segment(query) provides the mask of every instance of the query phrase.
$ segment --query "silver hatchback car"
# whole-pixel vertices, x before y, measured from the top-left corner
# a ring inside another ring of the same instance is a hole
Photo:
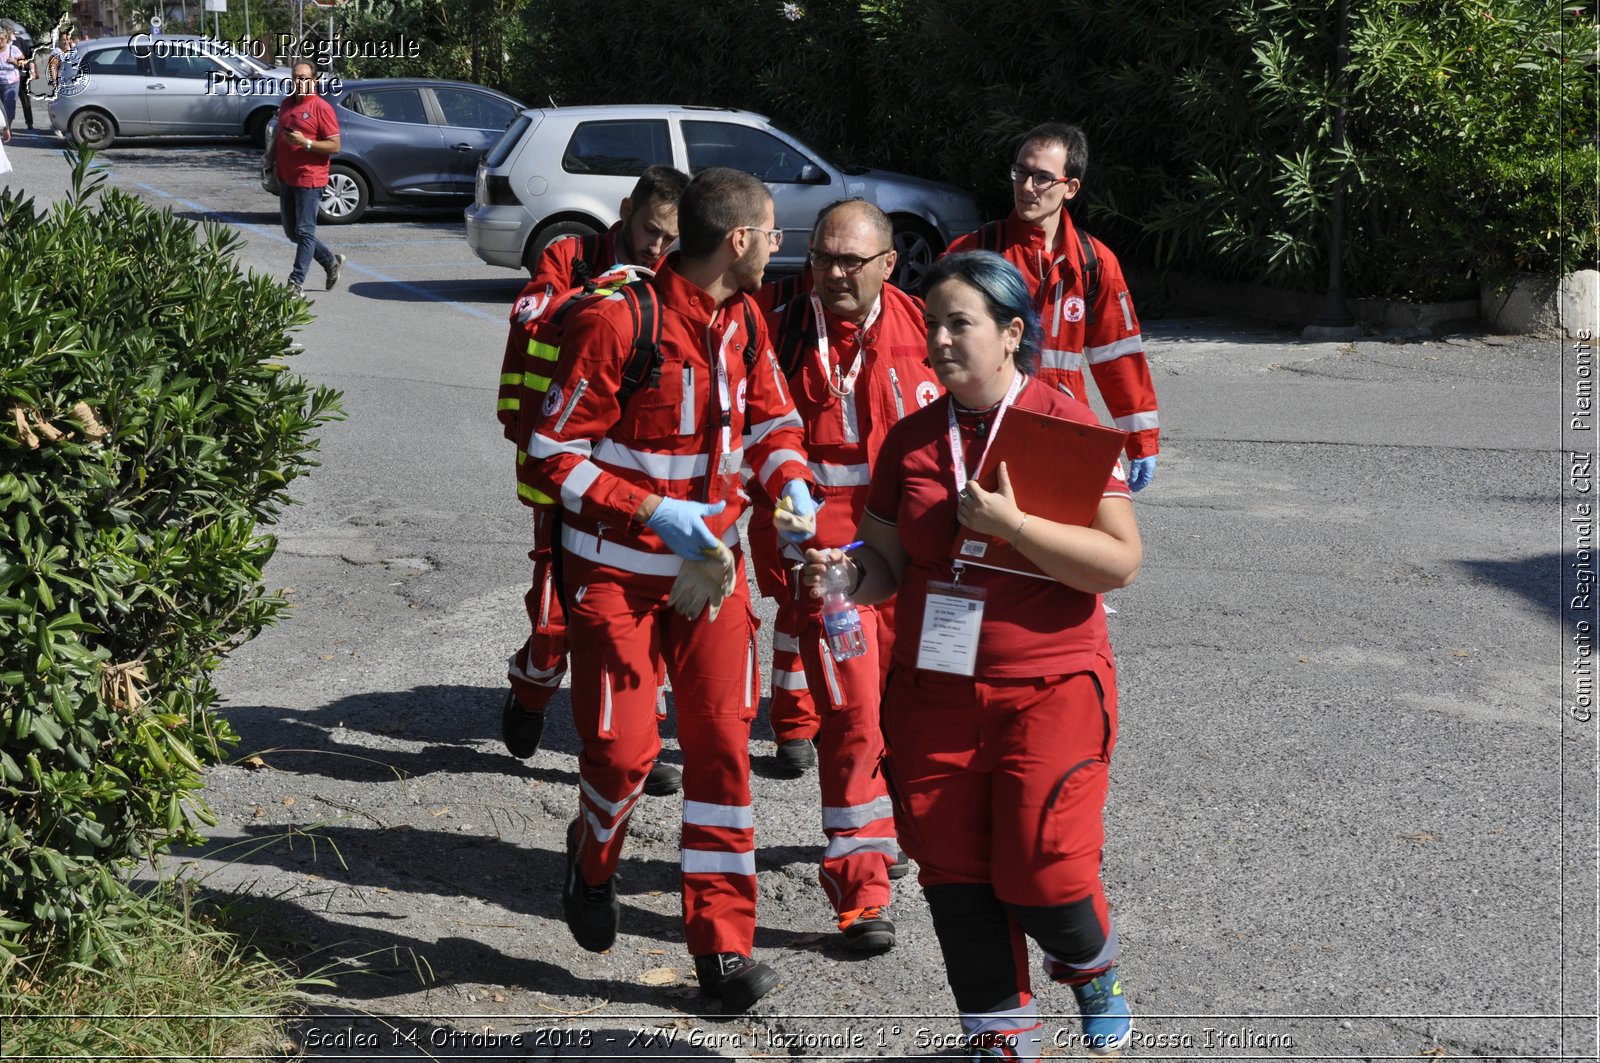
[[[778,271],[800,269],[810,230],[819,210],[836,199],[857,196],[875,203],[893,219],[898,260],[895,283],[912,287],[950,241],[982,224],[974,198],[951,186],[891,172],[839,167],[759,114],[731,109],[658,105],[614,105],[523,110],[478,167],[474,202],[465,212],[468,244],[485,263],[513,268],[530,268],[546,245],[565,234],[598,232],[618,221],[618,206],[647,166],[666,163],[691,174],[715,165],[741,169],[762,179],[773,194],[778,226],[785,231],[785,241],[771,263]]]
[[[222,43],[202,37],[139,35],[100,39],[76,45],[74,72],[49,103],[50,125],[84,148],[103,149],[122,136],[246,136],[262,145],[266,127],[290,86],[284,68],[267,68]]]

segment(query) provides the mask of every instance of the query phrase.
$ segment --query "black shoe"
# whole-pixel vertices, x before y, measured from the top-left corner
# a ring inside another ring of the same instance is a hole
[[[906,876],[912,868],[912,863],[907,855],[902,850],[888,869],[888,876],[890,880],[898,880]]]
[[[817,759],[814,745],[810,739],[795,739],[778,743],[775,759],[778,770],[784,777],[798,778],[815,765]]]
[[[702,992],[723,1002],[725,1010],[731,1013],[744,1012],[774,988],[779,980],[777,973],[766,964],[733,951],[694,957],[696,974]]]
[[[563,894],[564,916],[575,940],[585,950],[598,953],[608,950],[615,942],[620,920],[620,904],[615,891],[615,876],[599,886],[589,885],[583,878],[578,857],[578,823],[575,819],[567,829],[567,874]]]
[[[678,794],[682,788],[682,774],[680,770],[670,765],[658,762],[653,765],[644,782],[643,791],[647,795],[660,797]]]
[[[545,717],[543,712],[530,712],[523,709],[517,701],[514,692],[508,692],[502,711],[501,724],[501,735],[509,753],[520,760],[532,757],[538,749],[544,727]]]
[[[894,924],[884,915],[882,906],[872,906],[854,913],[852,919],[842,928],[846,947],[852,951],[865,952],[882,952],[893,948],[896,943]]]

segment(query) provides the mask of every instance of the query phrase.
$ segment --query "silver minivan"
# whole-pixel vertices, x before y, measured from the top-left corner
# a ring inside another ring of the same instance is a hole
[[[50,125],[84,148],[103,149],[119,137],[188,135],[247,136],[259,145],[281,99],[292,88],[287,78],[238,54],[224,44],[202,38],[141,34],[130,37],[98,39],[76,45],[74,74],[63,83],[49,105]]]
[[[857,195],[878,205],[893,219],[899,261],[895,282],[910,288],[951,240],[977,228],[982,222],[974,198],[953,187],[897,173],[839,167],[759,114],[731,109],[659,105],[616,105],[525,109],[478,167],[474,203],[465,211],[468,245],[487,264],[528,269],[548,243],[565,234],[599,232],[618,221],[618,206],[647,166],[666,163],[691,174],[713,166],[729,166],[761,177],[773,194],[778,225],[786,237],[772,264],[778,271],[801,268],[810,230],[819,209],[838,199]]]

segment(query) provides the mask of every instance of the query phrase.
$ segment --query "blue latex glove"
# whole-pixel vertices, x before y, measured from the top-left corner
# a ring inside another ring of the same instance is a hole
[[[1140,491],[1151,482],[1156,468],[1157,456],[1153,455],[1146,457],[1132,460],[1128,478],[1130,490],[1134,492]]]
[[[727,504],[724,500],[712,505],[663,497],[645,525],[655,531],[674,553],[688,560],[704,560],[707,550],[716,551],[719,541],[706,524],[703,518],[721,513]]]
[[[780,493],[780,499],[788,501],[788,508],[797,516],[803,518],[809,517],[814,518],[819,507],[811,495],[810,487],[805,481],[791,480],[786,483]],[[813,536],[802,533],[779,532],[780,536],[785,542],[797,545],[807,541]]]

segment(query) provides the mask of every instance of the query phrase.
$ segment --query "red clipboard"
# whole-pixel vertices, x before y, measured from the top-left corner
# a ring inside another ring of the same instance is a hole
[[[1128,433],[1090,423],[1082,423],[1014,407],[1008,410],[975,478],[985,491],[997,490],[999,463],[1005,462],[1016,501],[1023,512],[1062,524],[1087,526],[1093,522],[1113,469],[1123,450]],[[950,556],[967,564],[1042,578],[1051,578],[1003,540],[981,535],[960,526]]]

